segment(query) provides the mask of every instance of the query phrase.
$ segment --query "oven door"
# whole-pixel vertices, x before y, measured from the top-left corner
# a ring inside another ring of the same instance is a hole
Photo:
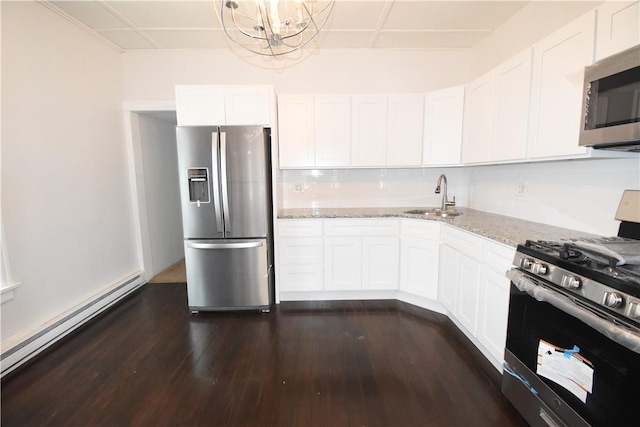
[[[571,426],[588,424],[594,426],[625,426],[638,425],[638,387],[640,383],[640,355],[632,349],[636,343],[619,344],[583,321],[557,307],[563,304],[547,302],[537,294],[535,299],[527,292],[516,287],[512,280],[511,286],[503,386],[505,394],[532,425],[564,425]],[[549,374],[548,365],[540,351],[548,345],[565,351],[561,358],[571,359],[574,352],[583,361],[586,373],[592,375],[591,392],[585,392],[589,387],[579,381],[575,384],[568,384]],[[577,307],[571,299],[559,294],[569,304],[573,304],[569,311],[580,316],[579,310],[585,310],[585,316],[593,318],[593,313],[585,308]],[[543,285],[545,291],[554,287],[534,278],[524,280],[534,285]],[[617,332],[610,329],[606,333],[615,337]],[[621,328],[621,335],[628,336],[627,331]],[[536,401],[541,401],[540,405],[532,409]],[[525,404],[526,398],[528,393],[530,402]]]

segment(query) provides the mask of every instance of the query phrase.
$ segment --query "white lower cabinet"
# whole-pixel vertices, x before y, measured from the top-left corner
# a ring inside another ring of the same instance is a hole
[[[480,343],[489,353],[500,367],[504,360],[504,352],[506,340],[510,285],[510,281],[505,274],[507,270],[511,268],[515,252],[514,248],[501,244],[485,240],[483,243],[482,264],[480,272],[479,289],[479,312],[477,336]]]
[[[356,290],[361,288],[362,253],[361,252],[361,238],[355,237],[329,237],[325,239],[324,252],[325,290]]]
[[[399,228],[399,220],[341,219],[326,220],[324,230],[324,258],[325,290],[347,291],[356,290],[396,290],[398,286],[399,244],[398,240]]]
[[[512,261],[515,249],[475,235],[446,226],[442,233],[442,244],[440,250],[440,267],[438,301],[446,307],[452,319],[497,369],[501,369],[504,358],[509,298],[509,289],[510,283],[505,274]]]
[[[295,220],[283,219],[278,221],[278,291],[287,292],[383,290],[397,290],[399,271],[399,220],[391,219],[380,220],[376,219],[305,219]]]
[[[362,240],[362,289],[369,290],[392,290],[397,289],[398,285],[399,251],[399,239],[396,237],[364,237]]]
[[[400,276],[399,289],[407,293],[436,301],[438,294],[438,269],[440,230],[440,223],[417,220],[403,220],[401,226],[400,255]]]
[[[504,358],[504,351],[506,340],[506,334],[508,313],[509,297],[509,287],[511,282],[502,274],[484,267],[480,271],[479,290],[479,306],[481,307],[478,324],[477,337],[480,342],[498,362],[502,363]]]
[[[472,335],[476,335],[479,306],[479,271],[480,265],[478,261],[459,253],[458,255],[456,285],[458,289],[457,309],[455,315],[463,325]]]
[[[458,253],[455,249],[443,244],[440,247],[439,271],[438,290],[438,301],[447,309],[449,313],[454,314],[456,310],[456,305],[458,289],[457,285],[458,281]]]
[[[304,219],[300,220],[278,220],[278,252],[276,272],[278,276],[277,287],[278,291],[321,291],[323,287],[323,253],[322,220]]]

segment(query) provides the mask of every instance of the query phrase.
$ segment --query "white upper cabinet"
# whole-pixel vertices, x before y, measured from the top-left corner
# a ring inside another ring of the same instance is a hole
[[[272,114],[274,102],[273,87],[264,85],[257,85],[253,86],[225,86],[224,94],[226,119],[226,125],[260,125],[269,126],[273,123]]]
[[[462,160],[463,163],[486,163],[525,159],[527,147],[532,66],[532,49],[527,49],[477,79],[468,86],[466,95]]]
[[[222,125],[226,124],[225,106],[225,93],[224,86],[184,86],[180,85],[175,87],[176,105],[177,123],[179,126],[218,125]]]
[[[354,95],[351,99],[351,165],[357,167],[386,166],[387,130],[387,95]]]
[[[465,98],[464,127],[463,137],[462,158],[462,163],[481,163],[489,160],[489,148],[492,142],[492,136],[494,123],[493,106],[494,82],[492,73],[487,73],[470,83],[467,87]]]
[[[529,126],[528,157],[534,158],[579,155],[586,153],[587,149],[578,145],[579,130],[581,121],[582,91],[584,72],[584,67],[591,64],[594,58],[595,12],[591,12],[576,20],[534,45],[533,71],[531,105],[531,118]]]
[[[462,137],[464,102],[465,86],[459,86],[428,93],[425,96],[424,129],[423,138],[423,155],[422,166],[445,165],[456,165],[460,164]]]
[[[423,94],[395,95],[282,95],[278,97],[280,168],[314,168],[377,167],[387,167],[420,166],[422,155],[422,140],[424,105],[424,98]]]
[[[278,122],[279,164],[280,168],[314,167],[315,165],[314,97],[306,95],[279,95],[278,100]]]
[[[389,95],[388,100],[388,125],[387,148],[387,166],[420,166],[422,157],[422,145],[424,95],[404,94],[406,95]]]
[[[182,126],[219,125],[258,125],[271,126],[273,122],[273,112],[274,99],[272,86],[260,85],[249,85],[245,86],[237,85],[228,86],[216,85],[179,85],[175,87],[176,102],[177,124]]]
[[[640,1],[611,1],[605,2],[597,9],[598,16],[596,46],[596,61],[634,46],[640,44]]]
[[[350,137],[351,133],[350,96],[346,95],[320,95],[315,97],[314,109],[315,113],[315,165],[321,167],[337,167],[350,165]]]
[[[532,49],[527,49],[499,66],[494,71],[494,130],[491,138],[492,142],[489,153],[490,161],[500,161],[522,159],[526,158],[532,66]]]

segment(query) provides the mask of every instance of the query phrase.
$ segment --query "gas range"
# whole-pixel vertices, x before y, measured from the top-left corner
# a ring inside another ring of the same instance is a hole
[[[586,303],[604,310],[613,315],[613,319],[640,327],[640,241],[619,237],[587,239],[564,241],[528,241],[518,246],[514,261],[516,267],[530,275],[542,279],[544,284],[549,284],[557,290],[570,297],[577,303]]]

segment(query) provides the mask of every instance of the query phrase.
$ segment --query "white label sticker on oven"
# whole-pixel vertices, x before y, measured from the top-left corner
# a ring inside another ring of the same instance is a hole
[[[537,358],[537,374],[555,382],[569,391],[584,402],[586,403],[587,393],[592,393],[593,379],[593,375],[594,369],[592,363],[579,354],[579,349],[576,345],[571,349],[560,348],[549,343],[540,339]]]

